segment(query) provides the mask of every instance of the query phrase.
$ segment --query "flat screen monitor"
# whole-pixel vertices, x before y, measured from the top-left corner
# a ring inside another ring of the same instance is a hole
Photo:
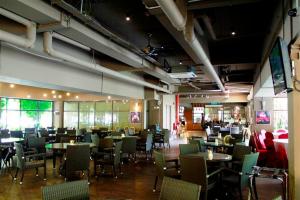
[[[292,85],[291,76],[291,64],[289,55],[287,47],[282,38],[278,37],[270,53],[269,58],[270,65],[271,69],[273,83],[274,91],[275,95],[279,94],[283,92],[288,92],[292,90],[291,83]]]

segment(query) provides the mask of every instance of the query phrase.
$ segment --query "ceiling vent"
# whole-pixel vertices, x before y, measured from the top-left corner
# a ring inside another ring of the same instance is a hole
[[[168,73],[171,78],[182,79],[186,79],[195,78],[198,76],[195,73],[195,67],[191,66],[179,66],[177,67],[172,67],[172,72],[170,73]]]

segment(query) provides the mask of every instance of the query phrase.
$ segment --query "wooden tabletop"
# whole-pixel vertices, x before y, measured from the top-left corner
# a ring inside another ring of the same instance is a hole
[[[208,161],[214,162],[218,162],[231,161],[232,160],[232,156],[227,154],[219,153],[213,153],[213,157],[210,159],[208,159],[208,153],[206,152],[197,152],[199,153],[187,154],[184,156],[199,157],[203,157]],[[167,160],[171,160],[178,159],[178,156],[171,155],[167,155],[166,153],[165,158]]]
[[[95,144],[93,143],[87,143],[79,142],[81,143],[76,142],[78,143],[72,143],[74,144],[68,143],[55,143],[47,144],[45,145],[46,149],[62,150],[66,150],[68,145],[88,145],[91,147],[89,148],[95,147]]]

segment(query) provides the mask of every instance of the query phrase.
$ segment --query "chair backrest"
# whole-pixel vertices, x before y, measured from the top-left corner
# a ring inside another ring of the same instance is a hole
[[[60,143],[61,142],[61,138],[64,137],[68,136],[67,135],[63,133],[64,134],[60,133],[57,133],[55,137],[55,141],[56,143]]]
[[[113,136],[121,136],[123,134],[120,132],[113,131],[113,133],[112,131],[110,135]]]
[[[146,151],[150,151],[152,148],[153,138],[153,134],[147,134],[146,145]]]
[[[14,143],[14,145],[16,149],[16,155],[17,161],[16,165],[17,163],[17,168],[22,169],[24,168],[25,161],[22,158],[24,155],[23,145],[19,143]]]
[[[40,129],[38,133],[39,137],[48,137],[49,135],[47,129],[43,128],[44,129]]]
[[[12,137],[19,138],[23,138],[23,132],[21,131],[10,131],[11,138]]]
[[[9,132],[9,130],[7,129],[2,129],[0,132],[0,138],[6,138],[10,137]]]
[[[250,146],[240,145],[235,145],[233,149],[232,159],[235,160],[237,160],[242,161],[244,157],[244,155],[252,153],[251,152],[251,148]]]
[[[201,188],[201,186],[196,184],[176,179],[168,177],[164,177],[162,184],[159,200],[180,200],[184,199],[193,200],[199,200],[200,196]]]
[[[257,164],[257,160],[259,155],[259,153],[250,153],[252,154],[248,154],[244,155],[243,163],[241,173],[242,171],[241,180],[241,188],[248,186],[249,175],[246,174],[252,172],[252,168]]]
[[[130,127],[128,130],[128,135],[134,135],[135,133],[135,128],[134,127]]]
[[[87,132],[86,128],[83,128],[79,129],[78,133],[80,134],[78,135],[85,135]]]
[[[35,134],[36,133],[36,129],[34,128],[25,128],[24,131],[25,134]]]
[[[137,142],[137,138],[133,136],[133,137],[128,136],[123,138],[122,139],[122,153],[135,153],[136,151]]]
[[[70,171],[69,172],[82,170],[86,170],[89,168],[90,158],[90,148],[88,144],[81,144],[79,145],[67,145],[66,156],[66,172]]]
[[[169,143],[170,134],[170,130],[166,129],[163,129],[162,132],[164,136],[164,141],[165,143]]]
[[[91,134],[91,140],[93,144],[97,147],[99,147],[99,141],[100,139],[98,135],[96,134]]]
[[[89,143],[93,142],[92,141],[91,137],[91,133],[90,132],[86,132],[83,137],[83,141]]]
[[[60,134],[65,134],[65,133],[67,129],[68,128],[57,128],[57,133]]]
[[[115,143],[114,152],[114,165],[116,166],[120,164],[121,155],[122,141],[117,142]]]
[[[76,141],[74,140],[76,140],[76,136],[75,135],[69,136],[71,135],[65,135],[61,137],[60,140],[61,143],[68,143],[72,140]]]
[[[105,148],[112,148],[114,146],[113,139],[109,138],[100,138],[99,141],[99,145],[98,145],[101,150],[103,150]]]
[[[237,126],[233,127],[230,127],[230,134],[239,134],[240,130],[241,129]]]
[[[89,198],[89,188],[88,181],[86,180],[79,180],[81,181],[76,181],[68,182],[60,184],[52,185],[43,187],[42,190],[42,199],[45,200],[88,200]]]
[[[205,142],[203,137],[191,137],[193,138],[189,140],[189,143],[192,144],[197,144],[199,148],[199,149],[201,152],[205,152],[206,151]]]
[[[204,157],[194,157],[186,155],[180,155],[181,175],[181,179],[185,181],[186,181],[200,185],[203,190],[206,190],[208,185],[206,161]]]
[[[28,140],[28,147],[30,148],[34,148],[36,149],[38,153],[45,153],[46,151],[45,147],[46,139],[43,137],[40,138],[34,137],[30,138]]]
[[[198,144],[179,144],[180,154],[181,155],[183,155],[195,153],[199,152],[199,148]]]
[[[67,134],[67,135],[71,136],[75,136],[76,134],[76,129],[69,129],[71,130],[66,130]]]
[[[155,165],[156,171],[158,176],[163,177],[164,175],[164,170],[166,166],[165,157],[163,153],[157,151],[153,151]]]

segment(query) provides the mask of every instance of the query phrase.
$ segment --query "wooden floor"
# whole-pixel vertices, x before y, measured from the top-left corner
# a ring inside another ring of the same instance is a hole
[[[159,191],[155,193],[151,190],[154,182],[155,170],[152,159],[148,161],[142,156],[138,156],[138,163],[128,163],[123,166],[123,170],[124,174],[119,176],[118,179],[113,178],[110,176],[102,176],[97,180],[92,175],[90,187],[90,198],[102,200],[115,199],[119,200],[123,199],[132,199],[151,200],[158,199],[159,195]],[[58,175],[57,170],[52,169],[52,161],[50,158],[47,162],[47,181],[43,181],[42,176],[42,169],[39,177],[35,177],[35,170],[28,170],[25,174],[23,185],[20,185],[18,181],[13,181],[8,171],[2,171],[0,175],[0,200],[22,200],[41,199],[41,187],[48,185],[51,185],[64,182],[64,178]],[[271,179],[258,179],[259,199],[267,200],[271,199],[280,194],[281,190],[279,182]],[[175,139],[175,136],[171,141],[171,149],[166,149],[167,153],[178,155],[178,143],[186,143],[186,138]],[[244,199],[247,199],[247,191],[244,191]],[[194,135],[198,133],[192,132],[194,133],[187,133],[187,135]],[[91,171],[93,171],[91,162]]]

